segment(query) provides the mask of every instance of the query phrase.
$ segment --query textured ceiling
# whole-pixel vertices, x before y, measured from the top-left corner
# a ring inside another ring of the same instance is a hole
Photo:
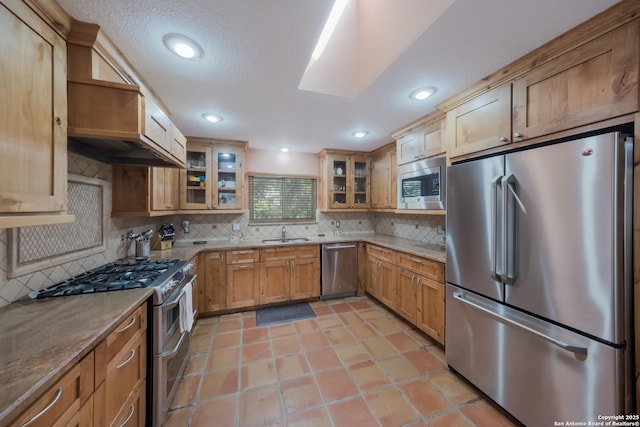
[[[302,152],[317,152],[323,148],[371,150],[390,142],[390,132],[432,111],[438,103],[519,57],[614,4],[616,0],[457,0],[405,51],[370,85],[354,99],[305,91],[297,89],[315,44],[333,4],[331,0],[59,0],[64,9],[77,20],[99,24],[168,107],[170,117],[186,135],[249,141],[249,148],[273,149],[283,146]],[[172,32],[182,33],[198,41],[205,51],[204,59],[197,62],[182,59],[169,52],[163,45],[162,36]],[[408,100],[408,93],[419,86],[434,85],[439,91],[425,102]],[[200,116],[206,112],[221,114],[225,120],[213,126]],[[365,128],[371,133],[360,141],[352,137],[350,132]],[[389,3],[414,0],[368,0]]]

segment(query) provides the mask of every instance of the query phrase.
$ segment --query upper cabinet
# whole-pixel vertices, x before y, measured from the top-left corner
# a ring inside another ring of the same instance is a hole
[[[448,157],[464,156],[513,143],[534,143],[553,134],[561,137],[634,121],[633,116],[623,117],[639,111],[638,79],[640,60],[640,20],[635,18],[640,12],[639,2],[622,1],[602,14],[591,19],[492,74],[468,89],[439,105],[440,110],[446,111],[446,129],[444,133]]]
[[[0,60],[0,91],[1,95],[0,104],[0,228],[66,222],[73,221],[73,216],[64,214],[67,208],[67,146],[66,45],[62,37],[23,2],[18,0],[1,0],[0,5],[0,50],[2,54]]]
[[[179,169],[154,167],[114,165],[112,169],[112,216],[162,216],[176,213],[179,207]]]
[[[232,210],[240,210],[242,206],[243,175],[242,166],[247,142],[225,141],[197,138],[189,138],[187,145],[186,162],[186,169],[181,171],[180,198],[180,210],[210,211],[219,210],[225,211]]]
[[[340,150],[324,150],[319,154],[321,173],[321,184],[320,205],[322,211],[329,211],[334,209],[345,210],[343,209],[360,210],[370,208],[370,162],[368,154],[356,152],[348,152]]]
[[[584,125],[631,113],[638,110],[638,77],[639,55],[638,43],[640,39],[639,21],[635,20],[571,51],[567,54],[546,63],[534,69],[513,82],[513,141],[518,141]]]
[[[454,108],[446,113],[446,123],[447,153],[450,157],[454,157],[491,148],[511,142],[511,84],[505,84],[480,95]]]
[[[442,140],[442,130],[445,125],[444,114],[438,111],[434,113],[424,117],[404,128],[394,132],[391,136],[397,140],[396,146],[397,154],[397,166],[414,161],[443,154],[446,150],[446,146]]]
[[[377,210],[394,210],[397,206],[397,178],[396,143],[391,143],[373,152],[371,156],[371,208]]]
[[[185,167],[184,137],[171,121],[152,90],[142,85],[131,66],[97,25],[74,21],[68,42],[68,94],[69,122],[68,127],[69,149],[107,163],[154,166]]]

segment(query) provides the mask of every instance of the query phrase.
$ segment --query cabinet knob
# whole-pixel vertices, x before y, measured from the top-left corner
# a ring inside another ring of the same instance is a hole
[[[513,134],[514,138],[521,138],[524,136],[521,133],[517,132]]]
[[[60,117],[58,116],[55,117],[55,122],[59,125],[61,125],[62,121]]]
[[[207,205],[207,209],[211,209],[211,206],[209,205]]]
[[[501,136],[500,138],[500,142],[507,142],[508,140],[508,138],[504,136]]]

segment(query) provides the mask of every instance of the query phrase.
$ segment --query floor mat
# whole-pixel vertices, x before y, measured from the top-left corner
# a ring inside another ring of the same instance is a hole
[[[292,321],[317,317],[308,303],[298,303],[296,304],[260,309],[256,310],[256,326],[265,326],[273,324],[284,323]]]

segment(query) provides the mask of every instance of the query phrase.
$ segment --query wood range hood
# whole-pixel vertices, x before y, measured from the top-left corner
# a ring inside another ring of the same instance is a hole
[[[74,21],[67,43],[68,53],[68,77],[67,84],[68,106],[68,150],[109,164],[141,165],[169,167],[185,167],[185,138],[165,114],[158,99],[98,25]]]

